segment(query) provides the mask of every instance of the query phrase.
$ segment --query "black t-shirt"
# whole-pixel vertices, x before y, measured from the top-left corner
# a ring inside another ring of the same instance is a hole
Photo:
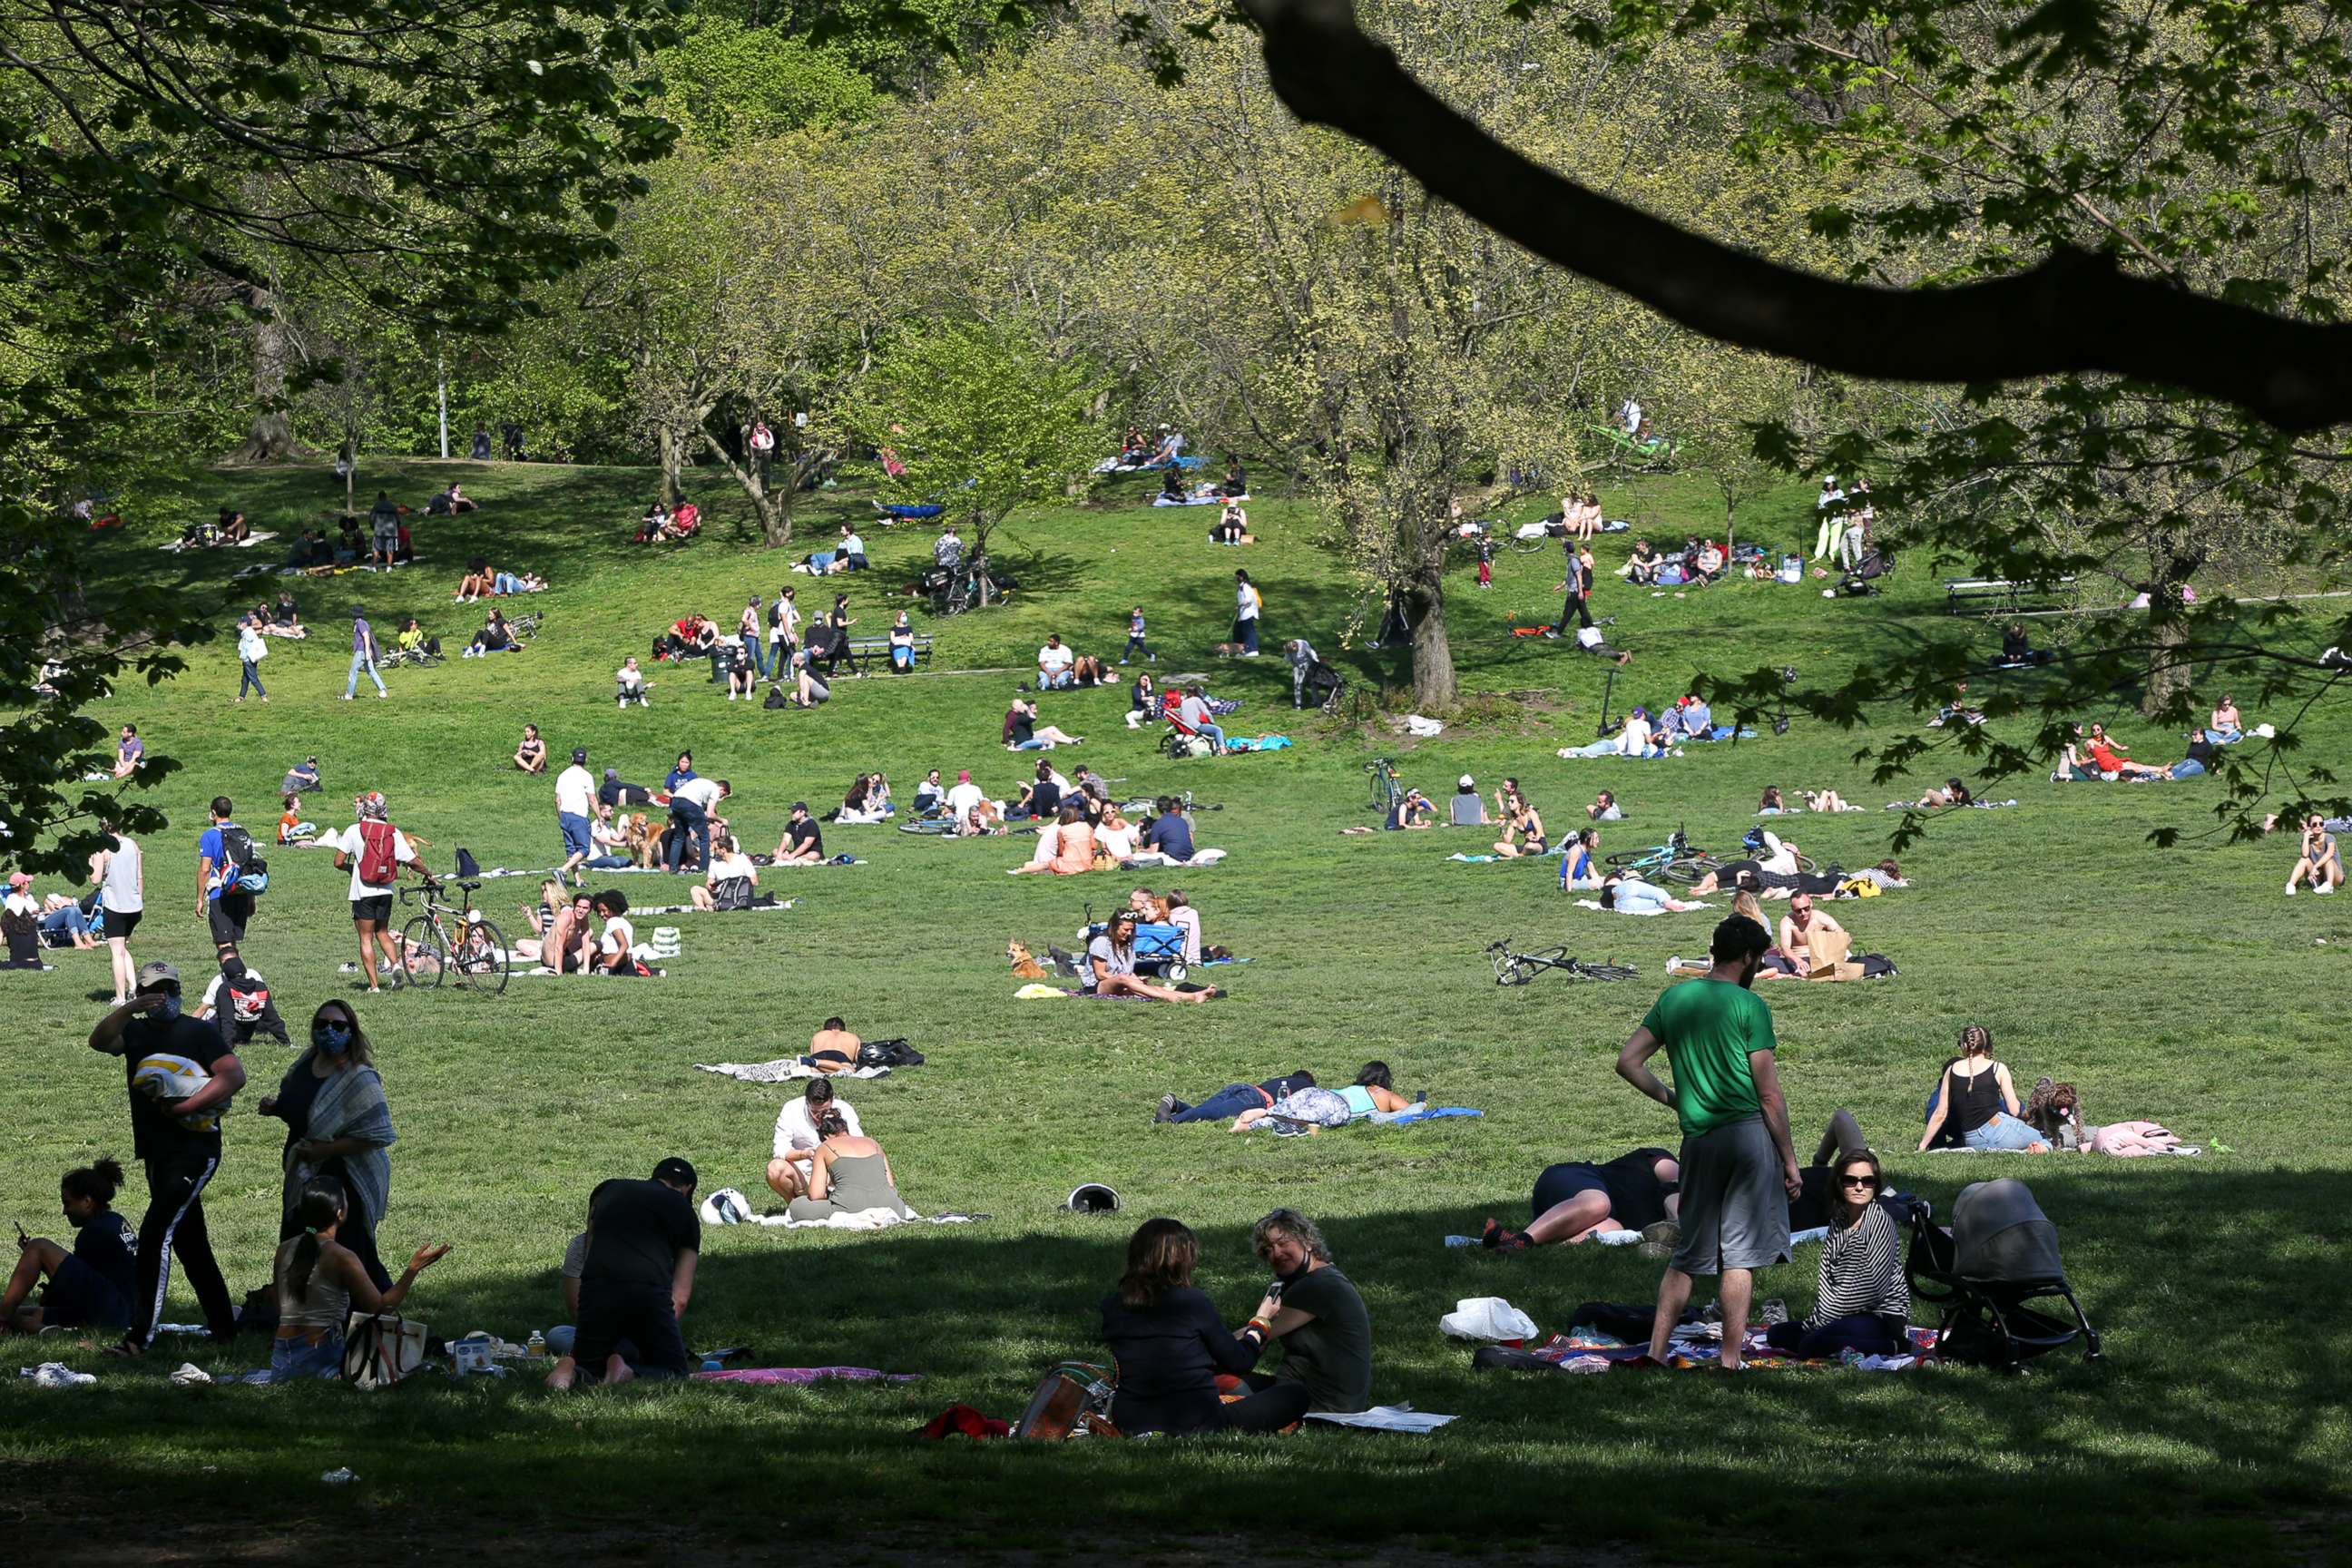
[[[1034,721],[1024,711],[1009,714],[1006,723],[1006,734],[1010,744],[1026,744],[1034,739]]]
[[[627,1180],[608,1183],[592,1207],[588,1252],[582,1276],[583,1292],[594,1285],[627,1291],[654,1290],[667,1293],[673,1282],[677,1255],[698,1250],[699,1226],[687,1195],[659,1182]]]
[[[220,1059],[234,1054],[213,1026],[184,1015],[166,1024],[146,1014],[133,1019],[123,1030],[123,1059],[131,1115],[135,1157],[145,1162],[189,1152],[216,1157],[223,1144],[217,1117],[210,1117],[210,1127],[186,1127],[135,1086],[140,1062],[159,1055],[185,1058],[210,1072]]]
[[[2209,739],[2200,738],[2190,742],[2187,747],[2186,759],[2197,762],[2201,765],[2210,765],[2215,753],[2215,748]]]
[[[1654,1147],[1635,1150],[1593,1168],[1610,1195],[1612,1215],[1620,1225],[1635,1231],[1667,1218],[1664,1204],[1666,1191],[1655,1177],[1654,1161],[1674,1157],[1667,1150]]]
[[[127,1299],[134,1294],[136,1284],[136,1232],[121,1214],[110,1209],[100,1212],[78,1231],[72,1255],[110,1284]]]
[[[1284,1358],[1275,1373],[1277,1381],[1299,1384],[1310,1393],[1310,1411],[1358,1412],[1369,1407],[1372,1373],[1372,1343],[1368,1314],[1357,1289],[1336,1267],[1328,1266],[1293,1277],[1286,1283],[1280,1304],[1314,1315],[1314,1321],[1283,1336]]]
[[[813,847],[821,855],[823,851],[821,833],[814,818],[805,818],[788,826],[787,836],[793,847],[796,851],[805,847]]]
[[[1063,797],[1060,786],[1051,778],[1037,781],[1033,784],[1029,809],[1033,816],[1044,816],[1057,810]]]

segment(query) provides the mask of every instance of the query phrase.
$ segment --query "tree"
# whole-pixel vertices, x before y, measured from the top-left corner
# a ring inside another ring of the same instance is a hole
[[[914,331],[894,344],[877,366],[857,422],[862,435],[876,446],[895,449],[906,462],[908,493],[938,498],[967,530],[971,555],[985,558],[994,531],[1015,509],[1060,500],[1093,464],[1108,438],[1094,413],[1086,364],[1056,362],[1018,326],[956,323]],[[983,575],[982,604],[991,590]]]

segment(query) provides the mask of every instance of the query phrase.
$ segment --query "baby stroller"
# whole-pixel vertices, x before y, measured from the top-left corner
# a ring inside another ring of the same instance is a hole
[[[2006,1178],[1965,1186],[1955,1202],[1952,1228],[1936,1226],[1928,1204],[1916,1200],[1911,1209],[1913,1235],[1907,1263],[1914,1296],[1942,1306],[1936,1354],[1941,1359],[2020,1370],[2023,1361],[2084,1338],[2087,1361],[2101,1359],[2100,1341],[2064,1277],[2054,1228],[2022,1182]],[[2025,1304],[2063,1299],[2074,1321],[2070,1325]]]
[[[1183,958],[1183,929],[1170,922],[1139,922],[1136,929],[1135,968],[1139,975],[1160,978],[1172,986],[1184,981],[1190,970]],[[1108,922],[1095,921],[1090,901],[1085,907],[1085,921],[1078,937],[1081,949],[1108,929]]]
[[[1302,686],[1303,699],[1307,705],[1327,712],[1336,711],[1345,689],[1345,679],[1326,662],[1317,659],[1308,666]]]
[[[1841,580],[1836,590],[1839,595],[1850,597],[1874,595],[1883,591],[1874,584],[1876,578],[1892,574],[1895,561],[1881,551],[1874,548],[1865,553],[1850,572]]]

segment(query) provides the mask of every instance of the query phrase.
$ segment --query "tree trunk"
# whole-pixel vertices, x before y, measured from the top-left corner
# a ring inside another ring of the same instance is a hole
[[[797,491],[799,469],[797,463],[784,464],[785,486],[780,492],[772,486],[775,467],[772,461],[751,452],[748,427],[742,433],[747,460],[741,462],[712,436],[707,426],[697,426],[706,449],[727,467],[753,508],[765,545],[774,549],[791,542],[793,522],[793,503]]]
[[[268,313],[254,322],[253,363],[255,405],[247,437],[236,455],[244,460],[261,462],[284,460],[299,452],[286,403],[288,366],[291,354],[290,335],[271,292],[257,287],[248,295],[252,309]]]
[[[658,428],[658,447],[661,475],[661,498],[665,508],[674,510],[682,499],[681,475],[685,458],[685,442],[679,431],[667,423]]]
[[[1412,631],[1412,668],[1416,706],[1425,711],[1450,710],[1457,700],[1458,686],[1447,633],[1442,583],[1433,577],[1415,586],[1407,598],[1416,612]]]

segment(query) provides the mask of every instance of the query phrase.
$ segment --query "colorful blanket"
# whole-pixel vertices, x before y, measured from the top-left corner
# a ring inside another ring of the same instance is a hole
[[[1753,1370],[1840,1366],[1873,1371],[1915,1371],[1937,1346],[1935,1330],[1913,1324],[1907,1331],[1914,1353],[1905,1356],[1852,1356],[1803,1360],[1769,1347],[1761,1327],[1751,1327],[1747,1336],[1743,1366]],[[1646,1356],[1647,1349],[1583,1325],[1553,1336],[1531,1348],[1528,1353],[1569,1372],[1598,1372]],[[1687,1325],[1676,1331],[1666,1363],[1675,1370],[1712,1369],[1720,1362],[1720,1344],[1706,1335],[1713,1326]]]
[[[918,1381],[919,1374],[896,1374],[867,1368],[838,1366],[806,1368],[782,1367],[702,1371],[688,1374],[692,1381],[730,1383],[764,1385],[803,1385],[824,1380],[902,1382]]]

